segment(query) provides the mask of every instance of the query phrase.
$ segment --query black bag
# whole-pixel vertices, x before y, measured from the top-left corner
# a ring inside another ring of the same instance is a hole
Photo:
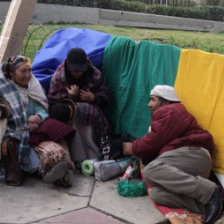
[[[110,159],[114,160],[126,157],[123,154],[123,148],[122,144],[125,142],[132,142],[137,138],[135,138],[131,136],[127,133],[124,133],[124,134],[111,137],[106,136],[102,139],[101,140],[101,144],[102,156],[104,160],[106,159]]]

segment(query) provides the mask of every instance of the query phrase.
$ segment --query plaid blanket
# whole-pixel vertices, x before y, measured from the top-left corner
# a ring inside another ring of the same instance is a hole
[[[19,154],[19,160],[21,164],[27,164],[30,162],[29,159],[30,151],[31,149],[29,145],[29,132],[26,128],[27,124],[27,119],[26,112],[23,105],[22,99],[18,91],[12,82],[12,81],[6,78],[1,74],[0,77],[0,93],[4,99],[5,98],[8,101],[11,107],[11,114],[8,118],[8,122],[6,131],[4,137],[4,138],[9,137],[11,137],[19,140],[18,152]]]

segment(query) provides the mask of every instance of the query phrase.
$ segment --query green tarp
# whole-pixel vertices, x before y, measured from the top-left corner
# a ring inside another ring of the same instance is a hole
[[[160,84],[174,85],[178,67],[179,57],[181,49],[177,47],[169,45],[157,44],[152,42],[144,41],[137,43],[131,39],[120,37],[112,37],[105,49],[103,63],[103,69],[107,85],[112,89],[114,100],[108,111],[108,115],[114,126],[115,133],[117,134],[127,132],[133,136],[138,138],[146,134],[150,124],[151,116],[147,105],[149,101],[149,94],[151,90],[155,85]]]

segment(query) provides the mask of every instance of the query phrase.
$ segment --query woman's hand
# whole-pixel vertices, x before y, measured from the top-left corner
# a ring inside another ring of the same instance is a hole
[[[125,142],[122,144],[123,148],[123,154],[126,156],[133,155],[132,147],[132,143],[129,142]]]
[[[38,115],[31,115],[28,119],[28,123],[27,128],[30,132],[35,131],[39,126],[42,121],[42,118]]]
[[[70,87],[66,87],[66,90],[69,92],[67,93],[73,95],[78,96],[79,94],[79,87],[76,85],[71,85]]]
[[[39,124],[31,122],[28,122],[27,129],[30,131],[28,132],[32,132],[36,130],[39,126]]]
[[[28,124],[30,122],[31,123],[35,123],[40,124],[42,122],[42,118],[38,115],[31,115],[28,119]]]
[[[82,101],[93,102],[95,101],[95,96],[88,88],[85,92],[85,90],[80,90],[80,98]]]

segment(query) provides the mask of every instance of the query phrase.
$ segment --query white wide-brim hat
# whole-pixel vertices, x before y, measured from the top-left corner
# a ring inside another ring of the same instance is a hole
[[[169,101],[176,102],[181,102],[178,98],[177,96],[174,88],[170,86],[166,85],[156,85],[151,91],[150,95],[152,95],[156,96],[161,97]]]

